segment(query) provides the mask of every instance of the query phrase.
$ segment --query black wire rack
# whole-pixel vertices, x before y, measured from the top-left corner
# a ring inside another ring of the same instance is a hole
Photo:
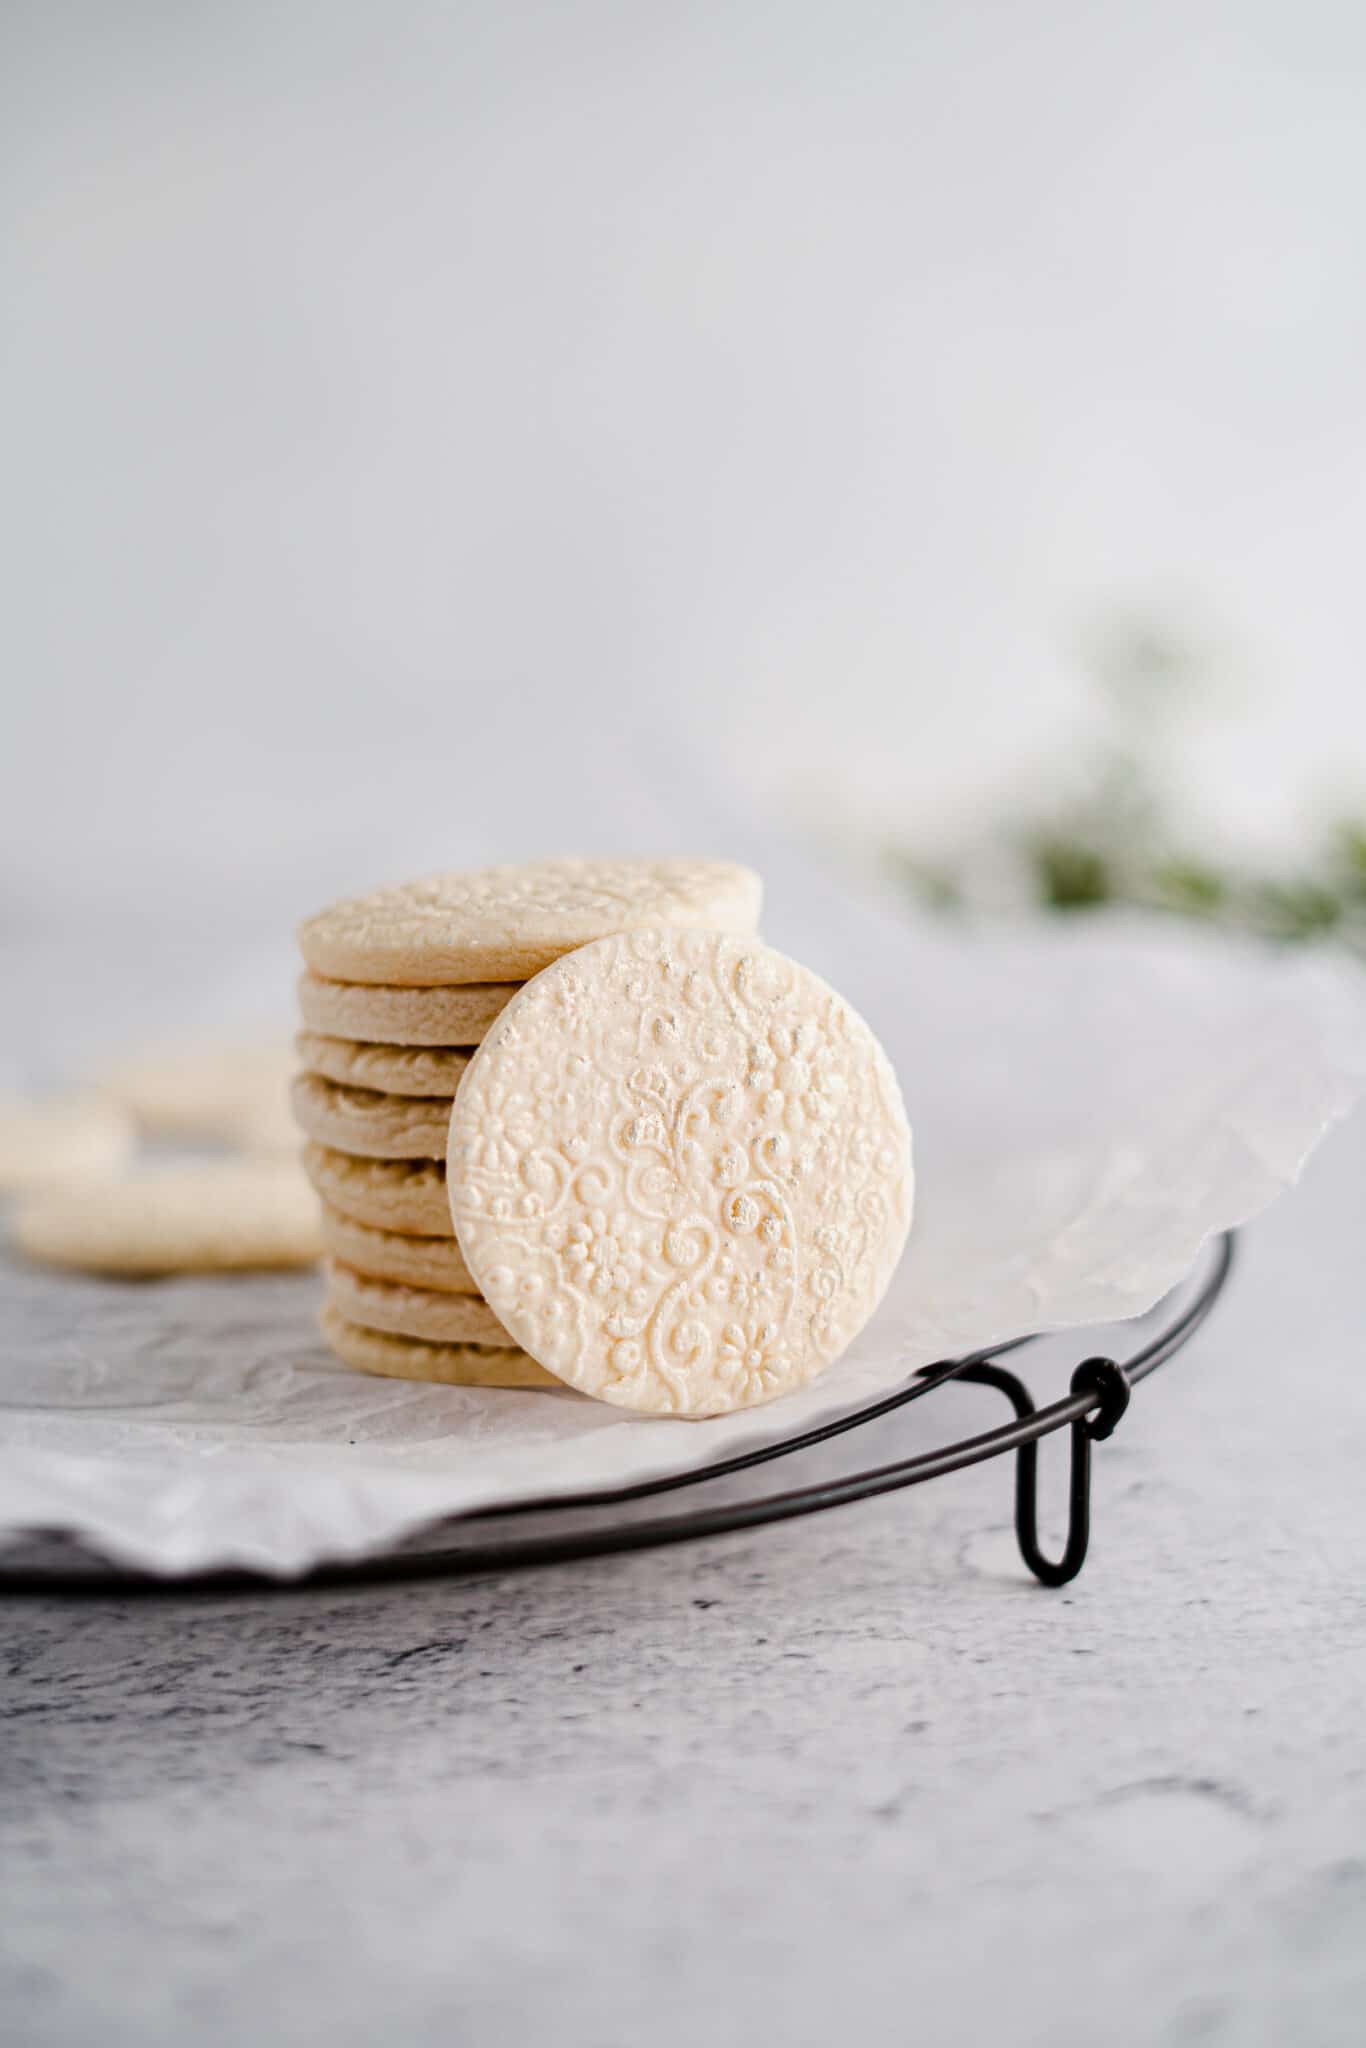
[[[1226,1285],[1234,1260],[1234,1235],[1214,1238],[1193,1275],[1163,1303],[1156,1331],[1127,1358],[1087,1357],[1074,1369],[1067,1394],[1040,1408],[1018,1375],[998,1361],[1039,1340],[1029,1335],[924,1368],[897,1392],[813,1428],[696,1469],[619,1488],[499,1505],[446,1522],[405,1547],[366,1559],[326,1564],[298,1578],[279,1580],[241,1570],[218,1570],[170,1580],[113,1566],[60,1538],[42,1538],[0,1561],[0,1593],[88,1596],[171,1596],[381,1583],[516,1569],[669,1545],[802,1517],[918,1484],[1009,1453],[1015,1453],[1014,1526],[1022,1561],[1042,1585],[1059,1588],[1077,1577],[1090,1543],[1092,1445],[1109,1437],[1127,1410],[1133,1389],[1181,1350],[1206,1320]],[[1013,1421],[919,1454],[778,1493],[721,1502],[646,1519],[612,1519],[613,1512],[687,1488],[704,1486],[826,1443],[905,1408],[950,1382],[990,1387],[1004,1395],[1014,1409]],[[1055,1559],[1043,1553],[1038,1534],[1037,1480],[1039,1440],[1063,1429],[1070,1430],[1069,1522],[1063,1547]],[[601,1525],[526,1533],[525,1523],[545,1516],[560,1524],[573,1512],[607,1514]]]

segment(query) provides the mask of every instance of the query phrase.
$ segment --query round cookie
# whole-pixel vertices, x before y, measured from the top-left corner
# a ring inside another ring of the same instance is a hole
[[[97,1081],[102,1093],[125,1108],[148,1135],[190,1140],[207,1139],[247,1150],[292,1151],[296,1141],[289,1113],[289,1084],[293,1063],[287,1043],[258,1046],[222,1046],[168,1047],[125,1059],[105,1069]]]
[[[755,873],[734,863],[704,859],[564,859],[452,872],[378,890],[334,905],[301,925],[298,944],[313,973],[353,982],[423,986],[523,979],[568,952],[608,934],[639,926],[669,925],[748,933],[757,927],[763,885]]]
[[[481,1041],[487,1029],[522,984],[511,982],[442,987],[388,987],[334,980],[305,971],[298,980],[298,1001],[303,1022],[311,1031],[339,1038],[392,1045],[444,1047],[472,1046]]]
[[[451,1048],[429,1049],[381,1045],[303,1032],[296,1039],[297,1054],[306,1070],[347,1086],[413,1097],[453,1098],[469,1059],[468,1051]]]
[[[423,1237],[368,1226],[352,1219],[323,1201],[320,1216],[323,1244],[330,1254],[363,1275],[451,1294],[473,1295],[478,1293],[454,1238]]]
[[[370,1329],[436,1342],[505,1345],[512,1342],[504,1327],[479,1295],[436,1291],[370,1277],[332,1259],[326,1260],[328,1301],[347,1320]]]
[[[70,1096],[45,1099],[0,1099],[0,1196],[108,1173],[120,1167],[133,1147],[134,1132],[127,1116],[114,1104],[95,1097]]]
[[[14,1218],[14,1238],[21,1250],[39,1261],[96,1272],[127,1275],[298,1266],[314,1263],[322,1249],[316,1202],[306,1180],[293,1163],[231,1161],[119,1176],[67,1187],[30,1198]]]
[[[408,1097],[344,1086],[308,1073],[296,1075],[290,1090],[295,1121],[307,1137],[328,1146],[365,1157],[383,1159],[439,1159],[444,1155],[451,1104],[449,1098]]]
[[[328,1304],[321,1312],[320,1324],[330,1348],[342,1362],[358,1370],[382,1376],[452,1386],[543,1389],[563,1391],[563,1385],[526,1354],[514,1348],[434,1343],[378,1332],[350,1323]]]
[[[682,1416],[714,1415],[766,1401],[811,1381],[849,1344],[883,1296],[906,1240],[913,1200],[910,1135],[894,1072],[869,1028],[825,982],[760,943],[713,932],[637,930],[600,941],[543,972],[506,1008],[472,1061],[452,1111],[447,1183],[457,1236],[473,1278],[515,1341],[578,1390],[631,1409]]]
[[[316,1191],[331,1207],[360,1223],[382,1231],[451,1240],[454,1233],[446,1192],[445,1161],[390,1161],[358,1157],[311,1142],[301,1152],[302,1168]]]

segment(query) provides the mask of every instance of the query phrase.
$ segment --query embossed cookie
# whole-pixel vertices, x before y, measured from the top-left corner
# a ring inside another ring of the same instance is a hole
[[[331,1258],[326,1263],[328,1301],[347,1320],[368,1328],[435,1342],[506,1345],[513,1341],[485,1301],[478,1294],[442,1292],[369,1277]]]
[[[749,933],[757,927],[762,890],[758,876],[746,868],[722,860],[678,859],[565,859],[453,872],[386,888],[338,904],[303,923],[298,938],[306,963],[317,975],[353,982],[423,986],[523,979],[567,952],[604,935],[634,927],[662,924]]]
[[[321,1230],[325,1248],[336,1258],[364,1275],[443,1292],[472,1295],[478,1292],[454,1238],[420,1236],[371,1227],[343,1214],[324,1200],[321,1209]],[[444,1207],[444,1181],[440,1197]]]
[[[108,1173],[121,1165],[133,1147],[134,1132],[129,1118],[114,1104],[92,1097],[69,1096],[44,1099],[0,1099],[0,1196],[77,1178]]]
[[[574,1388],[625,1407],[660,1414],[703,1417],[767,1401],[809,1381],[843,1351],[881,1300],[905,1243],[913,1203],[910,1135],[896,1078],[874,1035],[846,1002],[813,974],[759,943],[720,934],[674,929],[633,931],[598,942],[545,970],[505,1009],[471,1062],[453,1109],[447,1183],[458,1240],[475,1281],[516,1341]]]
[[[339,1359],[356,1369],[381,1376],[453,1386],[563,1390],[562,1384],[519,1349],[429,1342],[374,1331],[350,1323],[329,1305],[321,1311],[320,1322],[326,1341]]]
[[[295,1040],[299,1057],[304,1069],[344,1085],[406,1096],[452,1099],[468,1061],[469,1051],[451,1048],[429,1049],[381,1045],[303,1032]]]
[[[466,1047],[480,1043],[489,1025],[520,987],[521,981],[441,987],[387,987],[333,980],[306,971],[298,980],[299,1009],[306,1027],[315,1032],[351,1040],[403,1046]]]
[[[380,1230],[444,1239],[453,1238],[453,1226],[446,1194],[446,1173],[444,1160],[382,1160],[358,1157],[317,1143],[308,1143],[301,1152],[302,1167],[317,1193],[344,1215]]]
[[[14,1218],[14,1237],[20,1249],[36,1260],[98,1272],[129,1275],[310,1265],[322,1252],[317,1205],[307,1181],[293,1163],[263,1161],[219,1161],[199,1166],[129,1174],[62,1188],[29,1198]]]
[[[306,1136],[325,1145],[365,1157],[384,1159],[440,1159],[444,1154],[451,1103],[449,1098],[408,1097],[340,1085],[310,1073],[296,1075],[290,1091],[295,1121]]]

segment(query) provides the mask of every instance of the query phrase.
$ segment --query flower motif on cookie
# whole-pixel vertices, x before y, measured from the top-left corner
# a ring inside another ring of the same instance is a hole
[[[795,1137],[812,1126],[824,1127],[836,1119],[848,1090],[831,1048],[811,1021],[795,1022],[780,1021],[770,1025],[765,1036],[750,1043],[745,1085],[767,1119],[780,1124]]]
[[[645,1272],[641,1224],[621,1211],[609,1218],[604,1210],[596,1207],[571,1225],[553,1226],[546,1239],[559,1251],[561,1266],[567,1280],[599,1301],[610,1295],[627,1298],[638,1306],[646,1298],[642,1284]]]
[[[737,1312],[749,1312],[770,1316],[778,1313],[787,1289],[787,1278],[792,1266],[792,1252],[781,1245],[770,1261],[762,1266],[742,1265],[724,1251],[717,1259],[705,1283],[705,1298],[717,1306],[727,1306]]]
[[[527,1117],[525,1104],[503,1083],[495,1082],[488,1092],[484,1114],[472,1148],[470,1165],[497,1172],[515,1172],[521,1159],[524,1145],[534,1131]]]
[[[783,1384],[790,1366],[790,1360],[782,1328],[775,1321],[759,1321],[752,1317],[742,1322],[731,1322],[722,1329],[716,1364],[716,1377],[736,1398],[738,1405],[750,1405],[767,1397]]]

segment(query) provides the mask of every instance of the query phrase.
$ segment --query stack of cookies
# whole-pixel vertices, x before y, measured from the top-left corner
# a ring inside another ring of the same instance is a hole
[[[320,1199],[326,1266],[325,1336],[338,1358],[363,1371],[448,1384],[543,1387],[562,1384],[517,1345],[477,1289],[456,1239],[446,1181],[446,1155],[453,1100],[476,1047],[526,981],[570,951],[601,938],[650,925],[750,934],[757,928],[762,884],[750,870],[720,860],[570,860],[446,873],[339,903],[306,922],[298,935],[306,969],[299,982],[301,1064],[292,1095],[295,1119],[305,1135],[304,1166]]]

